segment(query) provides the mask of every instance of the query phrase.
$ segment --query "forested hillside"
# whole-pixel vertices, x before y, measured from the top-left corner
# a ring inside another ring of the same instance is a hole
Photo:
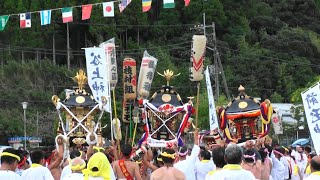
[[[309,83],[314,81],[320,70],[319,58],[320,54],[320,1],[314,0],[191,0],[190,5],[185,8],[183,0],[176,0],[176,7],[172,9],[163,9],[161,1],[153,0],[151,11],[142,14],[141,0],[133,0],[121,14],[116,7],[115,17],[110,18],[102,17],[102,6],[94,6],[90,20],[81,21],[81,8],[74,8],[74,22],[69,23],[71,55],[71,70],[67,70],[67,25],[61,22],[61,11],[53,11],[51,25],[41,26],[39,13],[32,14],[32,28],[20,29],[18,16],[11,15],[4,31],[0,31],[0,58],[1,66],[0,89],[1,93],[0,102],[0,136],[22,135],[22,108],[20,102],[29,101],[28,114],[32,126],[36,111],[44,114],[55,109],[50,100],[53,94],[62,94],[63,90],[75,85],[70,78],[79,67],[85,68],[85,61],[83,47],[97,46],[102,42],[114,37],[116,38],[118,68],[121,73],[122,59],[127,56],[135,58],[139,66],[145,48],[152,55],[159,59],[157,71],[161,72],[168,68],[182,74],[171,82],[184,99],[188,96],[194,96],[196,92],[195,84],[189,81],[188,73],[192,36],[194,32],[189,29],[203,22],[203,13],[205,13],[207,26],[215,23],[217,38],[217,45],[227,81],[228,87],[233,96],[237,96],[237,88],[241,84],[246,88],[249,95],[263,98],[270,98],[274,102],[290,102],[293,94],[297,89],[305,87]],[[104,1],[71,0],[67,1],[35,0],[1,0],[0,5],[0,15],[5,15],[93,3]],[[166,82],[159,76],[155,76],[152,91],[157,89]],[[120,107],[122,96],[122,83],[118,82],[117,100]],[[207,51],[205,64],[213,64],[213,52]],[[211,36],[212,30],[208,27],[207,32],[209,40],[208,46],[213,48],[213,42]],[[202,126],[206,125],[206,112],[201,112]],[[205,83],[201,87],[201,95],[206,97]],[[222,87],[219,92],[226,93]],[[53,52],[54,47],[56,50],[54,59]],[[202,107],[206,107],[204,99]]]

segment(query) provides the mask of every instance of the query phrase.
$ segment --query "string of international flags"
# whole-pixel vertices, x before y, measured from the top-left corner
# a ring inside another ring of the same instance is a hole
[[[62,16],[62,22],[64,23],[73,22],[73,8],[81,7],[82,11],[82,20],[86,20],[90,19],[93,6],[99,5],[103,5],[103,17],[114,17],[114,3],[119,1],[110,1],[106,2],[90,4],[75,6],[59,8],[38,11],[28,12],[18,14],[14,14],[4,15],[0,16],[0,31],[3,31],[10,17],[16,15],[20,17],[20,28],[31,28],[31,14],[38,13],[40,14],[41,25],[47,25],[51,24],[51,11],[61,10]],[[142,4],[142,12],[148,12],[151,8],[152,0],[141,0]],[[120,14],[122,13],[126,7],[130,4],[132,0],[120,0],[119,7]],[[174,8],[175,4],[174,0],[163,0],[163,8]],[[191,0],[184,0],[186,6],[188,6]]]

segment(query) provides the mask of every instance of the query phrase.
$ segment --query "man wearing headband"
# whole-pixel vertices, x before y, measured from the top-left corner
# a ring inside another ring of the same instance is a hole
[[[162,160],[164,164],[164,166],[154,171],[151,175],[151,176],[150,180],[185,180],[186,178],[183,172],[174,167],[173,166],[176,156],[175,151],[172,149],[165,149],[161,154]]]
[[[235,144],[231,144],[226,147],[224,158],[227,163],[227,165],[225,165],[221,171],[218,171],[212,174],[213,175],[207,178],[209,180],[223,179],[230,180],[254,180],[256,179],[253,174],[249,171],[245,170],[240,166],[242,159],[243,154],[242,152],[242,148],[239,146]]]
[[[54,179],[51,173],[47,167],[44,167],[45,163],[45,154],[43,151],[39,150],[35,151],[34,150],[31,154],[31,159],[32,163],[30,168],[24,171],[23,171],[21,176],[23,180],[54,180]]]
[[[261,160],[259,160],[257,159],[257,155],[255,151],[252,150],[254,149],[247,149],[244,153],[243,157],[243,161],[241,165],[242,168],[249,171],[254,175],[256,179],[262,179]]]
[[[18,165],[18,162],[21,160],[17,150],[15,150],[11,148],[7,148],[0,154],[1,158],[0,178],[2,180],[21,180],[21,178],[17,173],[16,175],[15,171]]]
[[[72,173],[71,174],[67,174],[64,178],[61,178],[61,180],[82,180],[84,176],[83,177],[82,170],[86,168],[86,164],[84,160],[80,157],[76,157],[71,160],[70,165],[69,165],[72,171]]]
[[[303,146],[302,148],[300,145],[297,145],[296,148],[296,150],[294,154],[293,155],[299,168],[300,173],[303,174],[304,174],[305,168],[306,170],[307,162],[307,157],[305,153],[304,152]]]
[[[304,179],[307,180],[316,180],[320,179],[320,156],[314,156],[311,161],[310,165],[311,171],[311,175]]]
[[[118,180],[130,179],[128,180],[130,180],[134,178],[137,180],[142,180],[140,173],[138,164],[135,162],[131,161],[130,155],[131,157],[132,153],[132,149],[131,145],[127,144],[126,144],[121,147],[121,151],[123,156],[123,158],[114,162],[113,165],[113,169],[116,176]]]
[[[184,146],[185,147],[180,147],[178,150],[178,154],[179,162],[178,162],[173,166],[183,172],[185,175],[187,180],[194,180],[196,179],[195,172],[195,165],[198,160],[199,162],[198,154],[199,156],[200,150],[198,138],[198,130],[195,130],[193,134],[194,134],[194,146],[192,150],[191,154],[187,159],[188,152],[188,148]]]
[[[282,160],[283,155],[284,157],[283,151],[280,146],[279,148],[279,146],[273,150],[271,154],[272,161],[273,167],[271,171],[271,175],[273,179],[274,180],[282,180],[286,179],[287,173],[288,173],[286,169],[286,168],[290,168],[288,166],[286,167]]]

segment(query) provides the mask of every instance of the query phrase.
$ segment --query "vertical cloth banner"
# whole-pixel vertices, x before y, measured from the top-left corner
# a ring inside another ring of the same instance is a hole
[[[274,112],[276,113],[273,113],[272,118],[272,122],[274,129],[275,134],[283,134],[282,118],[282,114],[278,111],[280,110],[274,109]]]
[[[154,76],[154,75],[156,68],[158,59],[148,54],[149,53],[145,50],[141,65],[138,81],[138,96],[142,98],[146,98],[150,95],[149,94]]]
[[[40,11],[40,15],[41,25],[47,25],[51,23],[51,10],[42,10],[44,11]]]
[[[100,44],[99,47],[104,49],[105,51],[106,56],[106,60],[108,63],[108,68],[110,82],[111,88],[112,91],[114,89],[117,83],[118,79],[117,67],[116,54],[115,42],[115,38],[113,38],[109,40]]]
[[[114,17],[114,2],[107,2],[103,3],[103,13],[104,17]]]
[[[90,19],[92,10],[92,4],[87,4],[89,5],[82,5],[82,20],[85,20]]]
[[[310,133],[317,155],[320,155],[320,105],[320,98],[319,81],[317,84],[311,87],[307,90],[306,91],[301,93],[302,98],[306,117],[307,120]]]
[[[2,15],[4,16],[0,16],[0,31],[3,31],[7,23],[10,16],[8,15]]]
[[[102,103],[102,96],[103,96],[107,99],[107,103],[104,107],[104,111],[111,112],[111,108],[110,93],[110,88],[108,76],[107,71],[107,62],[105,61],[106,57],[105,54],[105,50],[102,48],[85,48],[86,63],[87,67],[88,80],[88,84],[96,101],[100,103]]]
[[[205,57],[206,44],[207,40],[205,35],[193,35],[192,49],[191,53],[192,55],[190,61],[191,61],[190,74],[190,80],[193,81],[201,81],[203,78],[204,61]]]
[[[205,71],[206,82],[207,88],[208,97],[209,107],[209,116],[210,130],[217,130],[219,126],[218,124],[216,111],[215,106],[214,98],[212,89],[210,77],[209,72],[208,65]]]

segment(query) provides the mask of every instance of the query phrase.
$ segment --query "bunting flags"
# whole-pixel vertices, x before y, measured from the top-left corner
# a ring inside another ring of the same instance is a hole
[[[145,12],[149,11],[151,8],[152,0],[142,0],[142,11]]]
[[[107,2],[103,3],[103,13],[104,17],[114,17],[114,2]]]
[[[42,10],[44,11],[40,11],[41,26],[42,25],[47,25],[51,23],[51,10]]]
[[[128,6],[131,1],[132,0],[122,0],[120,4],[119,3],[119,7],[120,13]]]
[[[82,20],[85,20],[90,19],[92,10],[92,4],[88,4],[90,5],[82,5]]]
[[[51,24],[52,11],[61,10],[62,14],[62,19],[63,23],[73,22],[73,8],[82,7],[82,20],[86,20],[91,18],[91,14],[92,12],[93,6],[99,5],[103,5],[103,17],[114,17],[114,2],[119,2],[117,1],[113,0],[108,2],[102,2],[84,5],[79,5],[61,8],[57,8],[48,10],[39,10],[30,12],[10,14],[4,15],[0,15],[0,31],[3,31],[8,21],[10,16],[19,16],[20,22],[20,28],[31,28],[31,15],[34,13],[39,13],[40,15],[41,25],[47,25]],[[142,12],[147,12],[151,10],[152,0],[141,0],[142,4]],[[163,0],[163,8],[175,8],[175,0]],[[119,3],[119,7],[120,13],[130,4],[132,0],[121,0],[121,3]],[[185,6],[189,6],[190,0],[184,0]]]
[[[189,6],[189,4],[191,0],[184,0],[185,2],[185,6]]]
[[[73,20],[72,7],[65,7],[67,8],[62,8],[62,15],[63,23],[73,22]]]
[[[163,8],[174,8],[175,7],[175,3],[174,0],[163,0]]]
[[[2,15],[4,16],[0,16],[0,31],[3,31],[10,16],[8,15]]]
[[[30,28],[31,26],[31,13],[27,12],[28,13],[21,13],[20,16],[20,28]]]

